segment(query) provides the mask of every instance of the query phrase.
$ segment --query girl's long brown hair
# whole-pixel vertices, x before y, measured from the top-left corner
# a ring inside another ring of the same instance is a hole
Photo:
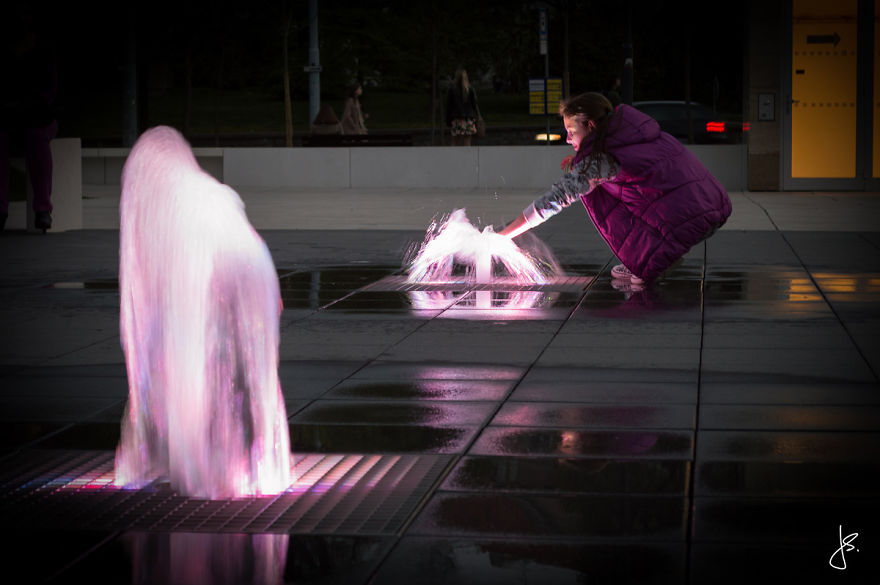
[[[610,101],[600,93],[590,92],[570,97],[560,104],[560,115],[572,117],[583,116],[582,120],[585,124],[589,121],[594,121],[596,125],[589,139],[582,142],[581,147],[589,145],[589,156],[593,158],[606,153],[606,139],[613,131],[610,127],[614,112],[614,108]],[[587,151],[579,149],[572,162],[578,162],[587,156]]]

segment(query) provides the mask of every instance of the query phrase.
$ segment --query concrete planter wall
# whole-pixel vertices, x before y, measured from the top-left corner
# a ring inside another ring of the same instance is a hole
[[[194,148],[197,159],[205,170],[228,185],[277,189],[401,189],[541,189],[547,187],[561,175],[560,163],[571,151],[569,146],[539,146],[417,147],[279,148]],[[693,146],[689,147],[729,191],[743,191],[746,179],[745,145]],[[82,149],[82,179],[85,184],[118,184],[127,149]]]

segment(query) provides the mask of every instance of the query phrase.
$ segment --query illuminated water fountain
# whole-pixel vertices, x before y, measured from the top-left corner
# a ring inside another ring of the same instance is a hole
[[[536,284],[544,284],[562,272],[551,252],[534,236],[519,239],[528,242],[528,250],[517,245],[511,238],[495,233],[491,226],[480,230],[470,223],[463,208],[452,212],[444,221],[432,223],[409,265],[407,282],[430,285],[461,284],[522,286]],[[477,309],[490,309],[494,305],[506,308],[531,308],[543,294],[533,290],[516,290],[504,292],[502,300],[493,296],[493,291],[479,288],[474,292]],[[424,290],[411,292],[419,308],[436,308],[449,305],[455,294],[448,290]]]
[[[147,131],[134,146],[123,170],[120,210],[120,328],[128,375],[129,397],[122,423],[122,437],[116,453],[115,484],[136,487],[164,477],[183,495],[218,498],[283,492],[290,484],[289,428],[278,376],[279,313],[281,305],[278,279],[268,248],[248,221],[239,195],[201,170],[188,144],[178,132],[165,126]]]
[[[527,251],[516,244],[511,238],[496,234],[490,225],[481,231],[471,224],[462,208],[452,212],[445,221],[432,223],[423,242],[411,261],[408,276],[408,282],[428,282],[437,283],[462,281],[457,275],[456,266],[464,266],[464,280],[483,284],[495,282],[500,279],[519,284],[542,284],[562,271],[550,252],[533,238],[533,250]]]

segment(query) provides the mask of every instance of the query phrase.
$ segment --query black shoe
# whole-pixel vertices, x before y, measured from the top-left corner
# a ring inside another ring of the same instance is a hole
[[[35,212],[35,228],[40,229],[45,233],[52,225],[52,218],[50,213],[45,211]]]

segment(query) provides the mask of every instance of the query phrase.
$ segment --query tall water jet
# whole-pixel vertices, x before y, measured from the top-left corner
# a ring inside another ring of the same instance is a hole
[[[122,423],[122,434],[116,455],[115,484],[135,487],[167,476],[173,488],[185,495],[212,499],[282,492],[290,483],[289,428],[278,376],[280,292],[278,278],[268,248],[249,222],[238,194],[201,170],[185,138],[170,127],[155,127],[142,135],[132,149],[123,169],[120,209],[120,329],[128,376],[129,397]]]

